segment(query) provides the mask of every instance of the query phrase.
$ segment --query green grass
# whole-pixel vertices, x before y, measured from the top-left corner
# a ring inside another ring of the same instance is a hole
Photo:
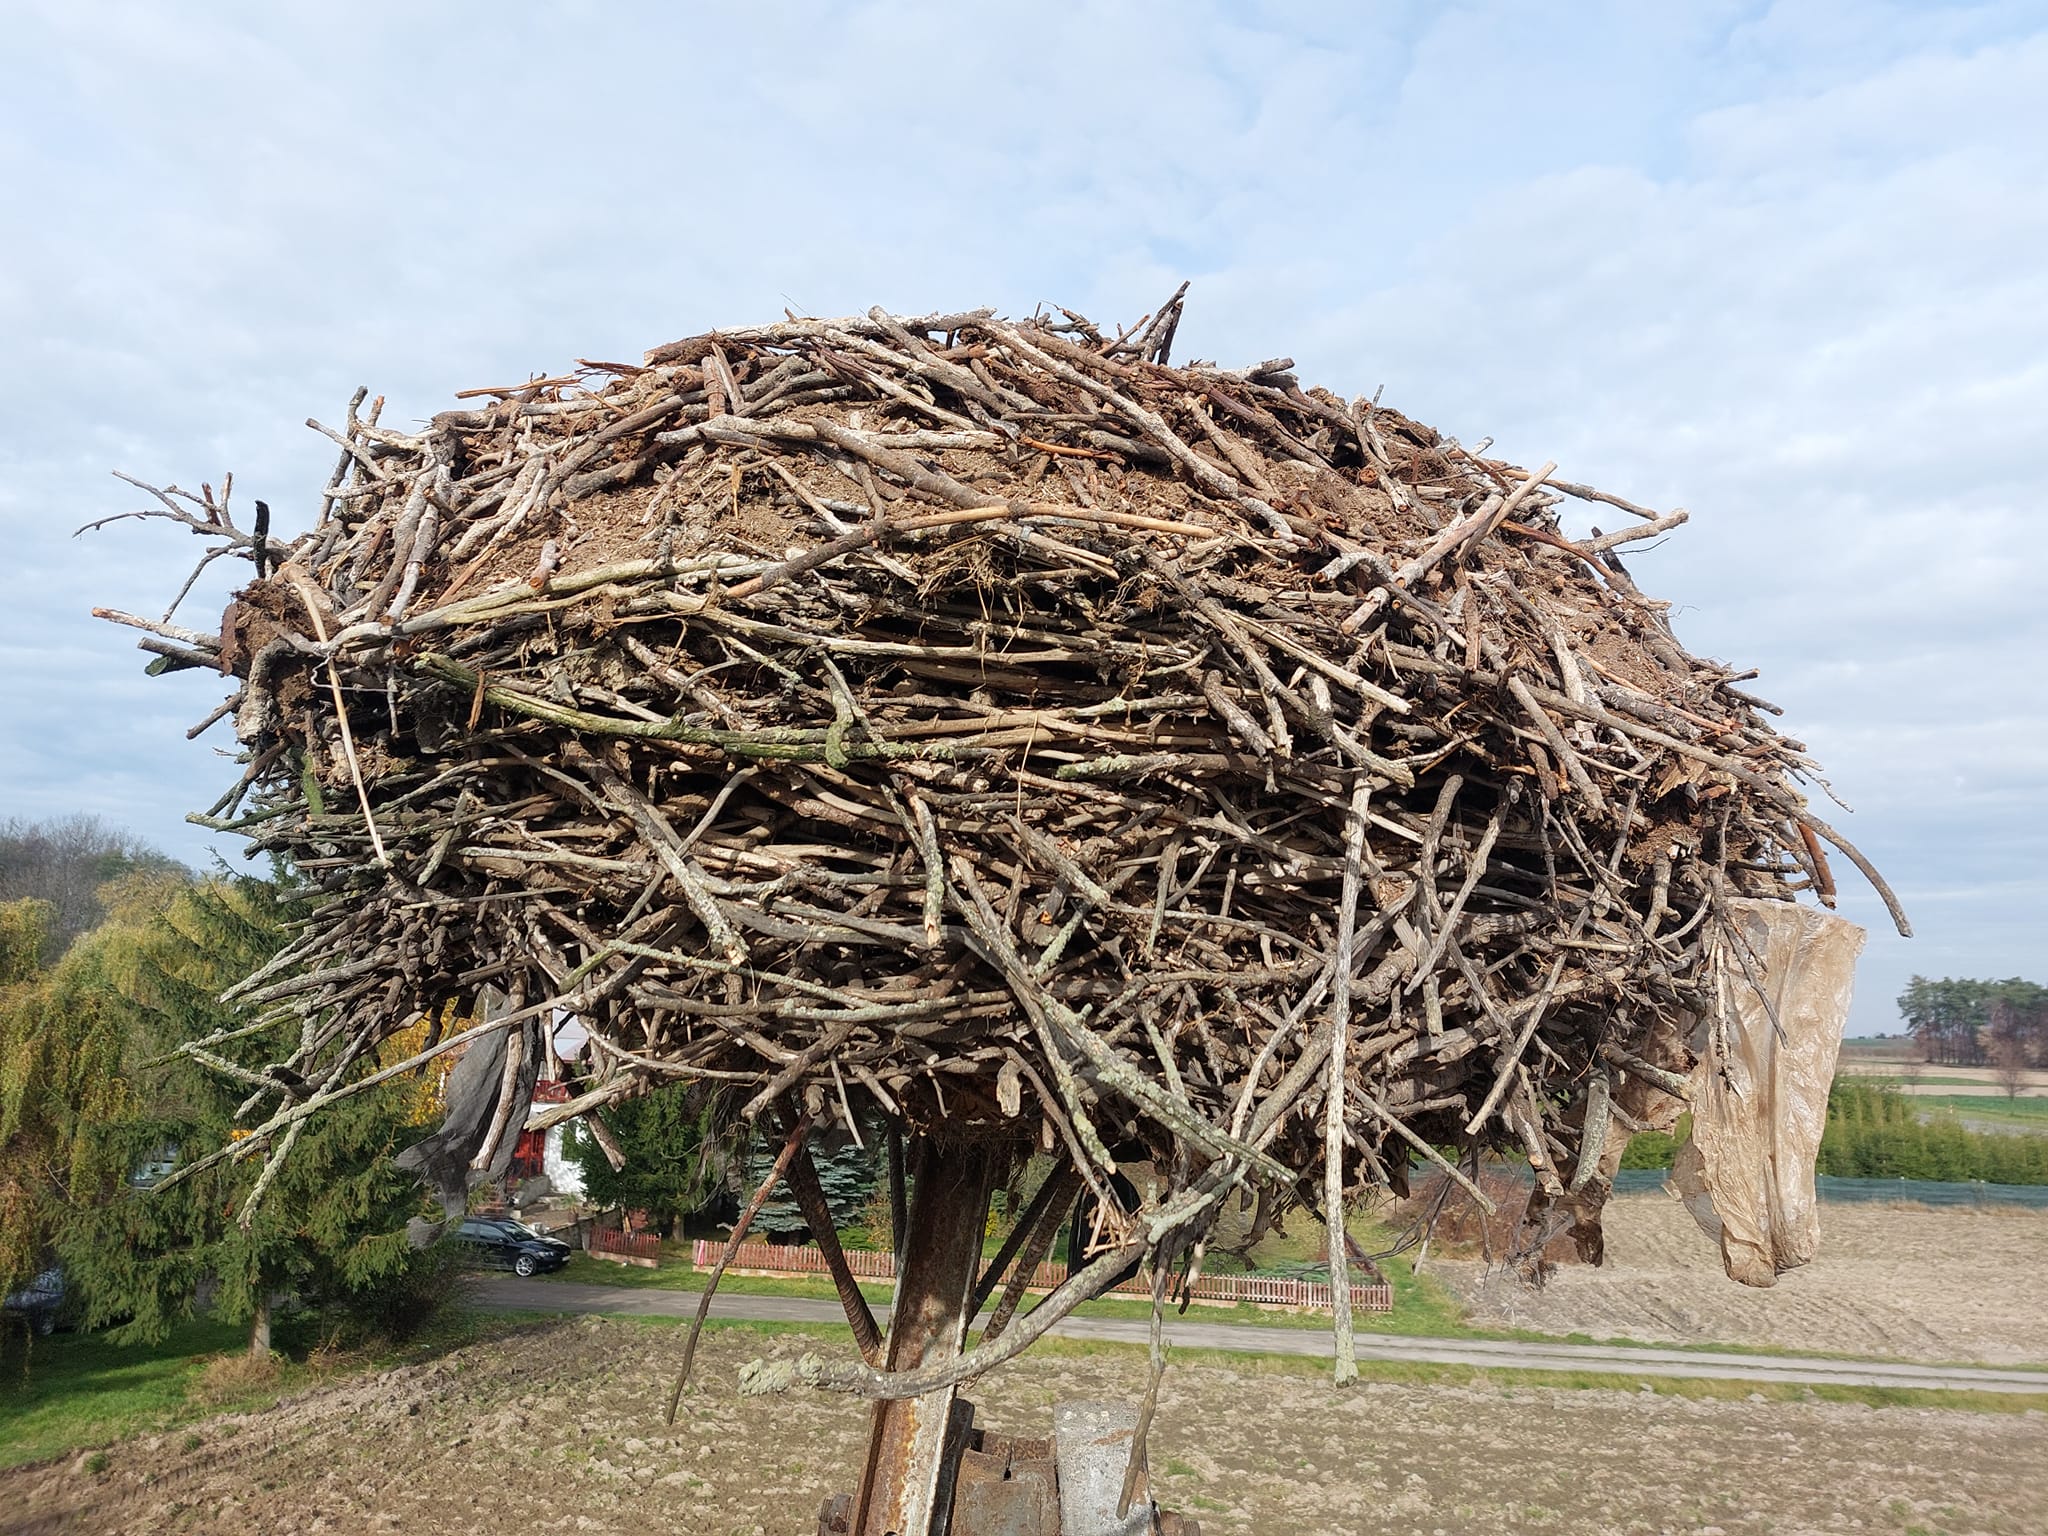
[[[2036,1131],[2048,1131],[2048,1098],[2009,1098],[2003,1095],[1972,1094],[1912,1095],[1913,1107],[1922,1112],[1947,1110],[1976,1121],[2000,1121]]]
[[[1579,1332],[1557,1335],[1527,1329],[1475,1327],[1465,1322],[1459,1305],[1432,1276],[1415,1277],[1405,1255],[1379,1261],[1394,1293],[1394,1310],[1389,1314],[1358,1313],[1353,1317],[1356,1334],[1555,1344],[1787,1358],[1927,1364],[1865,1354],[1746,1343],[1676,1342],[1595,1336]],[[577,1253],[563,1272],[545,1277],[632,1289],[655,1288],[697,1293],[705,1277],[680,1258],[658,1270],[608,1264]],[[1186,1314],[1188,1320],[1327,1333],[1332,1323],[1327,1313],[1268,1311],[1254,1306],[1193,1303]],[[837,1300],[828,1281],[813,1277],[772,1278],[728,1275],[721,1283],[721,1292]],[[1084,1304],[1074,1316],[1142,1321],[1150,1319],[1150,1302],[1135,1298],[1112,1298]],[[882,1282],[863,1282],[863,1290],[872,1303],[887,1304],[890,1288]],[[539,1311],[495,1314],[500,1317],[556,1318],[564,1314]],[[2048,1365],[2001,1367],[2046,1372]],[[826,1324],[787,1324],[789,1329],[817,1328]],[[1946,1364],[1970,1368],[1983,1362],[1951,1361]]]
[[[2039,1394],[1888,1388],[1737,1381],[1708,1378],[1647,1378],[1633,1373],[1568,1370],[1507,1369],[1421,1362],[1360,1360],[1358,1365],[1360,1381],[1417,1386],[1451,1386],[1508,1391],[1519,1388],[1622,1391],[1698,1400],[1747,1401],[1754,1397],[1769,1403],[1855,1403],[1875,1408],[1938,1409],[2013,1414],[2042,1411],[2043,1399]],[[1332,1367],[1327,1359],[1174,1346],[1169,1357],[1173,1367],[1215,1367],[1246,1377],[1280,1376],[1328,1381]],[[1145,1345],[1049,1336],[1031,1345],[1030,1358],[1127,1359],[1133,1372],[1142,1369]],[[713,1320],[706,1325],[726,1333],[766,1338],[802,1335],[851,1350],[851,1333],[843,1324]],[[663,1327],[687,1326],[687,1319],[617,1316],[607,1320],[632,1326]]]
[[[53,1458],[143,1434],[162,1433],[216,1413],[262,1409],[283,1395],[337,1373],[284,1360],[276,1379],[233,1400],[202,1400],[193,1392],[209,1359],[241,1349],[247,1335],[239,1328],[203,1320],[185,1324],[159,1345],[118,1348],[96,1335],[63,1335],[37,1342],[28,1357],[12,1349],[0,1363],[0,1468]],[[1950,1408],[2007,1413],[2041,1409],[2039,1395],[1643,1378],[1610,1371],[1533,1371],[1403,1362],[1363,1361],[1361,1379],[1398,1384],[1636,1390],[1646,1386],[1660,1395],[1737,1401],[1756,1394],[1771,1402],[1851,1402],[1877,1407]],[[456,1315],[432,1337],[404,1351],[348,1357],[337,1369],[350,1372],[373,1370],[530,1327],[558,1324],[559,1314],[531,1311]],[[1212,1365],[1243,1373],[1326,1379],[1329,1364],[1312,1358],[1176,1347],[1172,1358],[1179,1365]],[[1407,1317],[1434,1336],[1542,1339],[1528,1332],[1487,1333],[1458,1326],[1452,1309],[1401,1265],[1400,1275],[1417,1290]],[[710,1326],[723,1333],[767,1339],[801,1333],[851,1343],[845,1325],[712,1318]],[[1053,1337],[1032,1347],[1039,1357],[1136,1356],[1143,1346]],[[1287,1327],[1325,1328],[1327,1318],[1203,1307],[1202,1315]],[[1143,1301],[1091,1303],[1094,1316],[1149,1316]],[[614,1317],[612,1321],[659,1328],[686,1327],[688,1318]],[[831,1294],[821,1283],[775,1281],[780,1294]],[[1572,1335],[1572,1342],[1630,1344],[1628,1340],[1595,1341]]]
[[[62,1333],[36,1341],[25,1353],[17,1336],[0,1349],[0,1470],[146,1434],[160,1433],[215,1414],[261,1409],[315,1382],[418,1360],[497,1335],[521,1324],[519,1317],[451,1307],[446,1317],[408,1346],[325,1357],[315,1366],[298,1357],[309,1340],[299,1338],[290,1320],[280,1325],[275,1375],[267,1381],[226,1397],[198,1392],[208,1364],[220,1355],[241,1355],[247,1348],[248,1328],[201,1318],[180,1324],[159,1344],[116,1346],[102,1333]]]
[[[1992,1085],[1984,1077],[1966,1077],[1943,1074],[1917,1075],[1905,1072],[1884,1072],[1849,1066],[1845,1066],[1841,1075],[1869,1077],[1905,1086],[1954,1086],[1970,1088],[1982,1091]]]
[[[32,1462],[139,1433],[160,1431],[204,1414],[276,1399],[277,1384],[251,1396],[249,1403],[199,1404],[190,1395],[209,1357],[246,1346],[247,1329],[206,1321],[183,1324],[159,1345],[116,1347],[97,1334],[61,1334],[37,1341],[27,1354],[11,1345],[0,1364],[0,1468]]]
[[[1405,1256],[1381,1261],[1393,1294],[1393,1309],[1389,1314],[1361,1312],[1354,1316],[1357,1332],[1436,1337],[1512,1337],[1505,1334],[1482,1334],[1464,1325],[1458,1306],[1441,1286],[1427,1276],[1416,1278]],[[570,1281],[628,1289],[655,1289],[701,1292],[706,1275],[688,1264],[688,1249],[676,1244],[672,1258],[656,1269],[614,1264],[577,1253],[563,1270],[540,1278],[544,1281]],[[1228,1304],[1196,1301],[1185,1313],[1190,1320],[1324,1331],[1330,1326],[1327,1313],[1267,1310],[1251,1303]],[[836,1292],[827,1278],[812,1276],[777,1278],[727,1274],[720,1283],[722,1293],[836,1300]],[[1136,1297],[1112,1297],[1082,1304],[1075,1316],[1143,1321],[1151,1316],[1150,1302]],[[888,1303],[892,1289],[887,1282],[862,1282],[862,1290],[872,1303]]]

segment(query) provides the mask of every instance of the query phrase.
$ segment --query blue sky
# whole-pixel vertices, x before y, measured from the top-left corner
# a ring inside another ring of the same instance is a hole
[[[226,732],[183,740],[219,695],[202,677],[147,680],[125,634],[85,616],[93,604],[159,611],[199,548],[183,533],[131,523],[75,541],[78,524],[140,505],[109,471],[192,485],[233,469],[239,498],[267,497],[288,532],[303,526],[333,455],[301,421],[336,417],[357,383],[388,396],[387,421],[424,418],[460,390],[779,314],[1063,303],[1105,320],[1137,317],[1185,277],[1195,282],[1178,352],[1238,363],[1289,353],[1309,380],[1385,400],[1437,427],[1695,519],[1632,565],[1695,650],[1752,665],[1856,812],[1836,819],[1893,876],[1921,935],[1907,944],[1850,881],[1846,908],[1871,926],[1855,1025],[1883,1029],[1909,973],[2048,976],[2048,631],[2038,457],[2048,399],[2048,4],[1114,5],[158,5],[0,0],[0,191],[11,214],[0,265],[0,529],[13,577],[0,616],[0,816],[94,811],[196,863],[210,844],[181,818],[227,783]]]

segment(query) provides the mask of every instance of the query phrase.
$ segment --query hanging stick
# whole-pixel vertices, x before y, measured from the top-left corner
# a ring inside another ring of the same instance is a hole
[[[799,1117],[789,1130],[777,1159],[741,1214],[726,1245],[705,1284],[688,1336],[682,1361],[666,1407],[664,1424],[673,1427],[681,1395],[690,1373],[699,1339],[722,1276],[745,1238],[752,1221],[766,1202],[773,1187],[783,1177],[802,1146],[811,1124],[810,1116]]]

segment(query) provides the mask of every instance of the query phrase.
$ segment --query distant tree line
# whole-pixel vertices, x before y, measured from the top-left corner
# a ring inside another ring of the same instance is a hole
[[[1925,1060],[1934,1064],[2048,1067],[2048,988],[2017,977],[1998,981],[1962,978],[1931,979],[1915,975],[1898,998],[1898,1008]]]
[[[44,968],[54,964],[76,938],[105,918],[101,892],[122,875],[144,871],[162,873],[178,872],[183,866],[145,843],[91,815],[82,814],[41,822],[29,822],[17,817],[0,822],[0,903],[32,899],[48,904],[35,961]]]

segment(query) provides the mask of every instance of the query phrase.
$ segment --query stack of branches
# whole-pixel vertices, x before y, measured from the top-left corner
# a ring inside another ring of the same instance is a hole
[[[1731,898],[1834,900],[1828,843],[1891,893],[1799,789],[1816,767],[1732,670],[1687,654],[1615,552],[1684,521],[1466,449],[1390,409],[1300,385],[1284,357],[1242,370],[1169,363],[1181,295],[1129,332],[1109,336],[1076,315],[808,318],[690,338],[623,363],[486,391],[410,433],[351,403],[314,528],[289,544],[236,527],[225,494],[160,491],[155,508],[256,561],[218,636],[125,615],[167,666],[214,665],[239,681],[224,705],[245,750],[243,776],[204,821],[291,859],[324,894],[303,932],[238,998],[300,1020],[298,1051],[250,1081],[253,1134],[233,1152],[279,1158],[308,1113],[422,1058],[364,1069],[394,1031],[491,986],[510,1004],[484,1031],[573,1012],[598,1052],[588,1091],[527,1121],[547,1125],[681,1078],[723,1085],[741,1110],[971,1134],[1056,1152],[1097,1203],[1099,1258],[1041,1312],[1045,1323],[1139,1256],[1188,1271],[1222,1202],[1264,1186],[1330,1212],[1427,1160],[1459,1180],[1482,1150],[1527,1158],[1550,1205],[1593,1227],[1630,1123],[1625,1088],[1678,1093],[1698,1032],[1752,962],[1727,916]],[[1565,497],[1600,503],[1622,530],[1569,538],[1557,517]],[[1155,1176],[1135,1202],[1111,1173],[1141,1155]]]

